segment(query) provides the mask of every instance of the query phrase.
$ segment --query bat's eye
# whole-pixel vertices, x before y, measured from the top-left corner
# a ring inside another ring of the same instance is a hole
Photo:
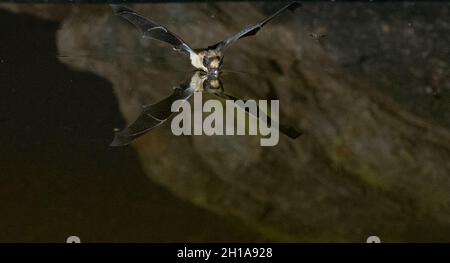
[[[210,84],[209,80],[207,80],[203,82],[203,89],[205,90],[209,90],[210,88]]]
[[[206,66],[208,66],[210,62],[210,61],[209,57],[204,57],[203,61],[203,65]]]

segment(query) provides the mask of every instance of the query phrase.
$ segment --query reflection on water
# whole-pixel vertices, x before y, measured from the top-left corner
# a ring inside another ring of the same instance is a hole
[[[249,106],[243,104],[244,100],[240,99],[225,92],[222,82],[218,75],[207,74],[201,71],[195,71],[190,79],[175,87],[173,93],[168,97],[156,103],[144,106],[143,110],[137,119],[128,127],[121,131],[116,133],[111,146],[118,146],[127,145],[133,140],[144,134],[148,131],[163,124],[170,117],[176,112],[178,112],[183,103],[187,101],[193,94],[197,92],[213,94],[218,98],[231,101],[238,111],[251,115],[253,119],[248,118],[248,123],[255,120],[264,122],[264,125],[269,128],[276,124],[276,129],[278,129],[284,134],[292,139],[295,139],[302,134],[294,128],[283,124],[277,123],[255,104],[253,109]],[[214,119],[214,125],[217,125],[218,119]],[[236,116],[232,108],[232,114],[233,118]],[[231,125],[233,130],[235,125],[232,119],[233,124]],[[189,136],[191,130],[189,124]],[[238,123],[238,126],[244,124]],[[256,125],[253,121],[252,125]],[[276,117],[278,118],[278,111]],[[245,100],[247,103],[249,100]],[[227,111],[231,110],[227,108]]]

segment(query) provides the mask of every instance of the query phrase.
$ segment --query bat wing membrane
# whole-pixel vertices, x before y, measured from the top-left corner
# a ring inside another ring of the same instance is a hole
[[[290,126],[285,125],[280,123],[278,123],[279,129],[282,133],[293,139],[295,139],[301,135],[303,133]],[[264,113],[264,112],[260,110],[258,106],[257,105],[257,110],[256,115],[249,111],[247,107],[246,108],[242,108],[239,104],[235,103],[237,107],[238,107],[242,110],[245,110],[248,114],[253,116],[260,120],[265,120],[269,125],[273,122],[271,118]],[[235,102],[242,99],[240,99],[231,95],[230,95],[223,92],[221,93],[213,93],[217,96],[223,99],[230,100],[234,101]],[[245,102],[245,99],[241,101]],[[261,118],[264,117],[266,118]]]
[[[235,35],[225,40],[214,45],[209,47],[209,48],[214,49],[223,50],[227,47],[233,43],[238,40],[246,37],[255,35],[256,33],[270,21],[277,16],[282,13],[286,10],[290,10],[293,11],[297,8],[301,6],[301,4],[297,2],[294,2],[290,4],[285,6],[270,16],[266,18],[257,24],[253,26],[247,28],[241,31]]]
[[[141,31],[143,36],[161,41],[169,44],[173,46],[174,50],[184,53],[189,54],[192,50],[187,43],[185,43],[182,39],[171,32],[165,27],[146,18],[135,11],[124,6],[118,5],[110,5],[114,13],[119,16],[125,19],[131,23]]]
[[[143,110],[137,119],[129,126],[121,131],[115,133],[115,136],[110,146],[121,146],[130,144],[133,140],[139,137],[154,128],[159,126],[169,119],[174,112],[171,111],[172,103],[177,100],[181,100],[186,101],[194,94],[195,90],[190,88],[187,84],[186,86],[183,85],[176,88],[172,94],[168,97],[154,104],[144,106]]]

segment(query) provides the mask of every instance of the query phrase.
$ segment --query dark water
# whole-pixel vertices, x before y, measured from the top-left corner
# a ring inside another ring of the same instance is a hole
[[[58,62],[56,54],[55,33],[60,24],[29,16],[0,11],[0,85],[1,89],[0,104],[0,234],[0,242],[64,242],[69,235],[77,235],[85,242],[112,242],[127,241],[131,242],[216,241],[259,241],[259,236],[234,219],[224,218],[201,209],[179,199],[161,187],[151,182],[145,175],[132,148],[108,148],[112,138],[114,125],[124,124],[109,82],[90,73],[75,71]]]

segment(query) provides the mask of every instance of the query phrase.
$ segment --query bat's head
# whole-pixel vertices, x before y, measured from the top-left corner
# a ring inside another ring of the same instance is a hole
[[[215,77],[218,77],[220,68],[222,66],[223,60],[223,56],[222,52],[215,50],[209,50],[204,53],[202,64],[203,62],[203,65],[207,70],[208,75],[211,75]]]
[[[222,82],[218,76],[217,77],[203,71],[196,71],[192,77],[191,76],[190,85],[191,87],[195,87],[195,91],[206,91],[210,93],[220,92],[223,88]]]

